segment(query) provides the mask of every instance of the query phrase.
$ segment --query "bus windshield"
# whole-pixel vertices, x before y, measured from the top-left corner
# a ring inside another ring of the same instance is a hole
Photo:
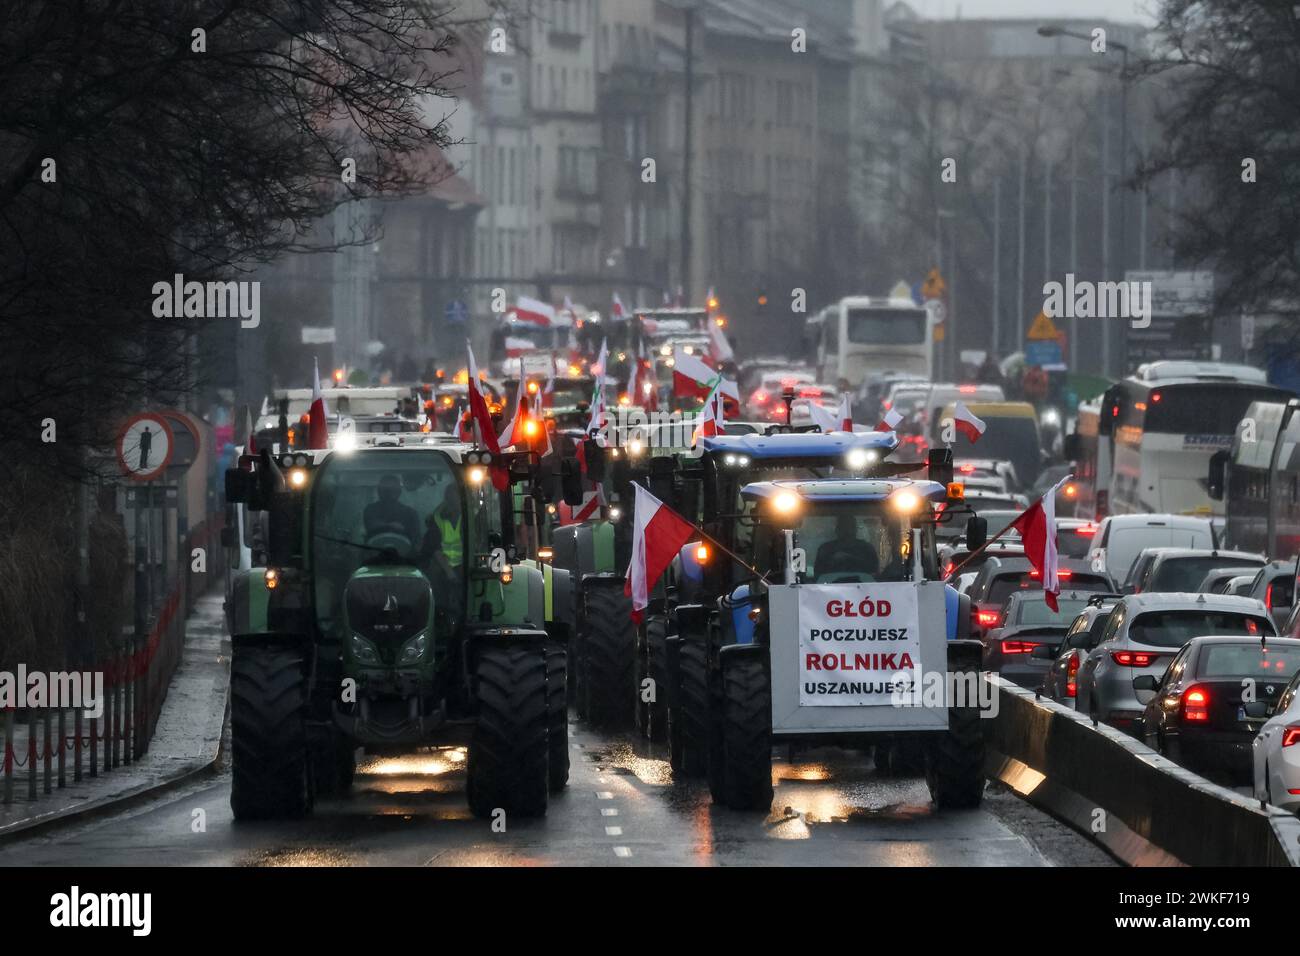
[[[847,309],[847,338],[850,344],[883,345],[919,345],[925,343],[927,332],[927,312],[919,309],[851,309]]]

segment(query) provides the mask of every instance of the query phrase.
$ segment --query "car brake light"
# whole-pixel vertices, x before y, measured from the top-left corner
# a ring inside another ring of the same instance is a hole
[[[963,394],[974,394],[977,390],[976,386],[972,385],[961,385],[959,388],[959,392]]]
[[[1271,610],[1273,606],[1273,583],[1271,582],[1266,586],[1265,605]]]
[[[948,561],[943,570],[943,574],[945,577],[951,574],[955,567],[955,563],[951,561]]]
[[[1281,746],[1285,748],[1293,745],[1300,744],[1300,725],[1294,725],[1286,728],[1284,732]]]
[[[1162,393],[1158,392],[1153,392],[1151,397],[1152,402],[1159,403],[1162,399]]]
[[[1068,569],[1058,569],[1058,579],[1068,579],[1072,577],[1072,571]],[[1036,580],[1042,576],[1038,570],[1031,570],[1029,573],[1029,577]]]
[[[994,627],[1000,622],[1000,612],[995,610],[991,611],[979,610],[976,614],[978,624],[985,627]]]
[[[1209,720],[1208,708],[1209,702],[1209,693],[1201,687],[1191,687],[1183,694],[1183,719],[1192,722],[1204,722]]]
[[[1145,652],[1120,651],[1111,653],[1112,659],[1121,666],[1142,667],[1151,666],[1162,655]]]
[[[1077,696],[1077,675],[1080,664],[1080,655],[1076,653],[1071,655],[1067,670],[1066,696],[1073,698]]]
[[[1038,642],[1018,640],[1004,640],[1002,643],[1002,650],[1004,654],[1020,654],[1031,653],[1035,648],[1039,646]]]
[[[975,471],[975,467],[973,464],[965,463],[958,467],[962,474],[971,474]]]
[[[1099,527],[1093,523],[1089,523],[1089,524],[1081,526],[1075,529],[1075,533],[1082,536],[1089,537],[1094,536]]]

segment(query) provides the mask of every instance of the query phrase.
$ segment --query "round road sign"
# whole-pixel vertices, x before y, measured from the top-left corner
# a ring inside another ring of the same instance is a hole
[[[165,418],[157,414],[147,413],[131,417],[119,431],[116,446],[118,461],[124,475],[136,481],[149,481],[159,476],[169,465],[175,446],[175,440],[171,427]]]

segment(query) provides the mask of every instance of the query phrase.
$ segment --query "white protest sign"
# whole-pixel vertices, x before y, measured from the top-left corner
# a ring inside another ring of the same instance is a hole
[[[900,693],[909,693],[921,683],[921,662],[917,591],[911,583],[847,583],[830,585],[807,585],[799,587],[798,637],[800,706],[890,706]]]

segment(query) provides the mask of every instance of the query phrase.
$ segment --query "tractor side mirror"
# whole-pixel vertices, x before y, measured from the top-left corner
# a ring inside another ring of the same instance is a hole
[[[583,440],[584,452],[587,468],[587,476],[594,482],[599,483],[603,482],[606,476],[606,451],[594,439],[588,438]]]
[[[1230,451],[1222,449],[1212,454],[1208,468],[1208,474],[1207,489],[1209,497],[1213,500],[1219,501],[1223,500],[1226,485],[1227,467],[1230,457]]]
[[[977,550],[987,544],[987,519],[974,514],[966,523],[965,544],[968,551]]]
[[[224,495],[227,502],[233,504],[247,504],[254,489],[255,479],[253,473],[239,468],[226,469],[224,485]]]
[[[952,449],[945,447],[929,448],[927,455],[927,470],[929,480],[936,482],[946,487],[954,478],[954,463]]]
[[[227,550],[232,549],[236,546],[235,528],[229,525],[224,525],[220,531],[220,540],[222,548]]]
[[[1063,440],[1063,456],[1067,461],[1076,462],[1081,459],[1081,454],[1080,437],[1076,431],[1066,436]]]
[[[268,550],[268,563],[274,567],[296,566],[301,533],[300,520],[302,506],[302,497],[291,492],[278,492],[271,496],[269,511],[270,511]]]
[[[584,484],[579,462],[573,458],[566,458],[561,460],[560,480],[562,500],[567,505],[571,507],[577,507],[582,505],[584,498]]]

